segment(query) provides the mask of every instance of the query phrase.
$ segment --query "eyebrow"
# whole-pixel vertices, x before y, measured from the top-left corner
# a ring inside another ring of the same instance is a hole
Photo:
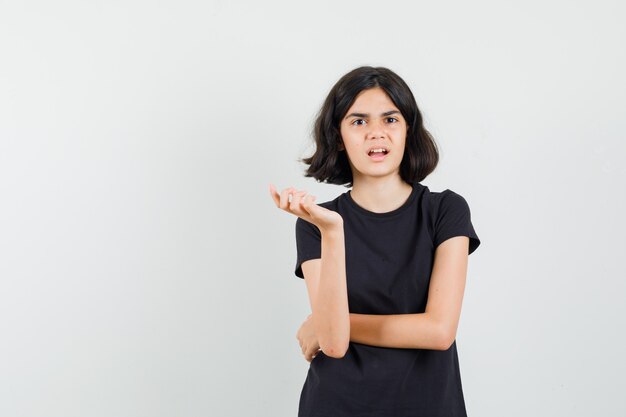
[[[344,118],[344,120],[354,116],[355,117],[360,117],[365,118],[369,117],[369,113],[351,113]],[[401,113],[397,110],[391,110],[380,114],[381,117],[388,116],[394,114],[399,114]]]

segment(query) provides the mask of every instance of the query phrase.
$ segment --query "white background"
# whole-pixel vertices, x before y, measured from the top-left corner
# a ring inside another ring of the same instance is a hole
[[[467,198],[482,246],[472,255],[457,342],[468,415],[475,416],[626,416],[624,400],[626,289],[624,261],[626,160],[625,6],[619,1],[506,1],[444,2],[317,1],[311,2],[159,1],[0,1],[0,415],[7,417],[162,416],[294,416],[308,367],[294,334],[310,311],[304,282],[295,276],[295,217],[274,207],[267,186],[304,188],[326,202],[348,189],[302,177],[304,166],[296,160],[312,152],[310,132],[316,111],[339,76],[360,65],[387,66],[406,80],[442,153],[439,168],[422,182],[435,192],[450,188]]]

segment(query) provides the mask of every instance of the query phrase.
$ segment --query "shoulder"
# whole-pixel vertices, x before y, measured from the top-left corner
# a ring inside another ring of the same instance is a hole
[[[433,192],[428,190],[427,191],[429,207],[433,213],[438,213],[443,210],[444,211],[451,208],[454,209],[469,209],[468,203],[464,196],[450,189],[444,189],[446,190]]]
[[[440,207],[459,207],[463,208],[468,206],[467,200],[460,194],[456,192],[449,189],[447,189],[441,192],[440,203]]]
[[[427,190],[425,194],[425,200],[423,205],[426,212],[425,214],[429,224],[430,229],[435,231],[445,224],[453,222],[462,223],[468,222],[471,217],[471,213],[469,205],[465,197],[459,193],[451,189],[447,188],[442,191],[433,191]]]
[[[467,201],[464,196],[450,189],[447,189],[436,194],[433,198],[433,214],[431,220],[431,226],[434,231],[433,240],[435,247],[450,237],[459,236],[468,236],[470,239],[468,254],[471,254],[480,244],[480,240],[472,224],[470,208]]]

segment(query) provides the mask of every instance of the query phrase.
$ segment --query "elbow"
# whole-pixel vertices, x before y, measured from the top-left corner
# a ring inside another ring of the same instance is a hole
[[[436,343],[435,350],[439,350],[444,351],[450,349],[456,338],[456,332],[450,330],[443,327],[438,333],[436,339]]]
[[[340,327],[333,326],[331,331],[318,339],[318,342],[323,353],[327,356],[338,359],[343,358],[349,349],[351,331],[349,317],[348,315],[344,326],[338,326]]]
[[[349,347],[349,338],[345,338],[341,342],[326,343],[322,346],[320,343],[320,348],[325,355],[333,358],[340,359],[344,357]]]
[[[344,357],[347,351],[348,347],[343,345],[341,346],[331,346],[323,348],[322,351],[325,355],[336,359],[340,359]]]
[[[441,345],[439,350],[445,351],[449,350],[453,343],[454,343],[454,339],[451,340],[451,341],[448,339]]]

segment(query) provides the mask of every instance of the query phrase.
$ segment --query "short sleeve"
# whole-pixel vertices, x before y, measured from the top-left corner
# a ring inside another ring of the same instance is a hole
[[[460,236],[467,236],[470,238],[468,254],[471,254],[480,244],[480,240],[475,231],[471,221],[471,214],[469,206],[466,200],[460,195],[448,189],[441,193],[442,194],[434,225],[434,236],[433,240],[435,249],[440,244],[451,237]]]
[[[298,217],[295,224],[295,230],[297,254],[295,269],[295,275],[300,278],[305,279],[301,268],[301,265],[304,261],[312,259],[321,258],[321,232],[317,226],[299,217]]]

